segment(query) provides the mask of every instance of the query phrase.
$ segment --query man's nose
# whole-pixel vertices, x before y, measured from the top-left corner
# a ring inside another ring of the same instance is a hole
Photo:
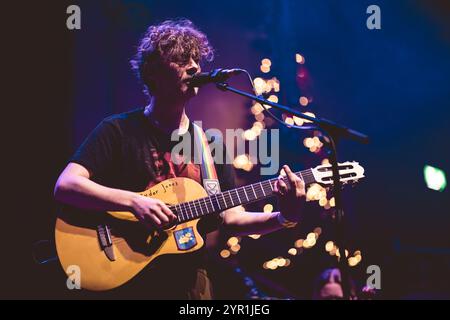
[[[188,66],[187,71],[186,71],[188,75],[192,76],[198,72],[200,70],[200,66],[191,58],[191,59]]]

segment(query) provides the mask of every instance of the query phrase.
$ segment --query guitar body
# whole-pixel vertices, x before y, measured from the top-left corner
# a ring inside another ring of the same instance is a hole
[[[108,212],[103,214],[90,212],[72,212],[71,214],[63,213],[56,218],[55,237],[56,247],[60,263],[69,277],[73,271],[71,266],[79,267],[81,287],[88,290],[101,291],[115,288],[129,281],[154,260],[164,255],[171,254],[182,254],[196,251],[204,245],[204,241],[197,229],[198,219],[182,223],[166,230],[156,231],[149,231],[129,212]],[[172,205],[202,198],[208,195],[200,184],[193,180],[186,178],[173,178],[160,183],[139,194],[159,199],[167,204]],[[109,256],[101,244],[98,225],[107,225],[110,230],[110,237],[112,245],[108,246]]]

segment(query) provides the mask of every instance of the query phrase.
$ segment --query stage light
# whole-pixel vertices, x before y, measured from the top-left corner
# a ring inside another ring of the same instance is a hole
[[[255,103],[251,108],[251,112],[255,115],[257,115],[263,112],[264,109],[263,108],[259,103]]]
[[[305,112],[304,114],[311,117],[315,118],[316,117],[314,113],[310,112]],[[304,118],[304,122],[307,123],[312,123],[312,121],[305,119]]]
[[[241,248],[239,244],[238,244],[231,246],[231,247],[230,249],[233,254],[236,254],[240,249]]]
[[[271,260],[267,262],[267,268],[271,270],[275,270],[278,266],[276,262],[273,260]]]
[[[270,95],[267,100],[268,100],[274,103],[278,103],[278,101],[279,101],[277,96],[275,95]]]
[[[243,154],[236,156],[233,162],[234,167],[238,169],[244,168],[242,167],[247,164],[249,160],[247,155]],[[245,134],[244,137],[245,139]],[[247,131],[249,131],[248,129]]]
[[[362,256],[360,255],[355,255],[354,257],[356,260],[358,264],[362,259]]]
[[[237,245],[239,243],[239,239],[236,237],[230,237],[227,242],[227,245],[230,247]]]
[[[326,158],[322,160],[321,164],[323,165],[330,164],[329,159]]]
[[[270,72],[271,68],[270,70],[270,66],[265,65],[261,65],[260,68],[261,72],[266,73]]]
[[[244,139],[249,141],[254,140],[255,140],[257,136],[255,132],[253,130],[247,129],[249,130],[245,130],[244,135]]]
[[[296,248],[302,248],[304,240],[303,239],[299,239],[295,241],[295,244],[294,244]]]
[[[319,147],[321,146],[321,143],[318,137],[314,136],[316,137],[311,138],[313,139],[314,146]]]
[[[279,92],[280,90],[280,84],[279,82],[275,82],[273,85],[273,89],[275,92]]]
[[[276,262],[279,267],[281,267],[285,266],[286,262],[286,259],[282,258],[277,258]]]
[[[336,198],[332,197],[329,202],[329,204],[331,207],[335,207],[335,199]]]
[[[295,56],[296,62],[300,64],[304,64],[305,62],[305,61],[304,57],[300,54],[297,53]]]
[[[308,148],[310,148],[314,146],[314,143],[312,138],[305,138],[303,142],[304,146]]]
[[[319,201],[319,205],[322,207],[324,207],[327,203],[327,199],[325,198],[321,198]]]
[[[350,267],[353,267],[357,265],[358,264],[357,260],[353,257],[351,257],[348,259],[348,263]]]
[[[339,257],[340,257],[340,252],[338,248],[336,248],[336,256]],[[348,250],[345,250],[345,255],[347,258],[349,254]]]
[[[303,96],[301,98],[300,96],[299,103],[303,106],[307,106],[309,101],[307,100],[309,99]]]
[[[294,125],[294,121],[293,118],[289,117],[286,117],[285,122],[286,124],[290,125]]]
[[[259,234],[251,234],[253,235],[248,235],[248,237],[249,237],[256,240],[257,239],[258,239],[262,236]]]
[[[262,78],[258,77],[253,80],[253,81],[256,93],[259,95],[263,93],[266,84],[264,80]]]
[[[307,240],[314,239],[315,241],[316,237],[315,233],[312,233],[312,232],[307,235]]]
[[[223,258],[228,258],[230,255],[231,254],[229,250],[225,249],[220,252],[220,256]]]
[[[270,67],[271,65],[271,60],[267,58],[263,58],[265,59],[262,59],[261,63],[262,65]]]
[[[308,249],[312,247],[316,244],[316,239],[314,238],[307,238],[303,243],[303,247],[307,249]]]
[[[255,121],[253,124],[253,127],[256,128],[263,130],[261,129],[263,129],[265,125],[264,126],[264,122],[259,121]]]
[[[263,212],[268,213],[273,212],[273,205],[271,204],[266,204],[263,209]]]
[[[254,166],[254,164],[250,161],[248,162],[241,168],[248,172],[252,170]]]
[[[295,256],[297,253],[297,249],[295,248],[290,248],[288,251],[289,254]]]
[[[333,241],[328,241],[325,246],[325,249],[327,252],[331,252],[333,250],[334,246],[334,245]]]
[[[293,118],[295,125],[300,126],[302,126],[304,122],[303,119],[296,116],[293,116]]]
[[[313,231],[317,236],[321,236],[319,235],[322,233],[322,229],[320,227],[316,227]]]
[[[266,116],[262,113],[258,113],[260,114],[255,115],[255,119],[258,121],[263,121],[265,117]]]
[[[447,182],[446,181],[446,176],[444,171],[438,168],[433,167],[428,165],[425,165],[424,170],[424,176],[426,184],[428,188],[433,190],[442,192],[446,187]]]

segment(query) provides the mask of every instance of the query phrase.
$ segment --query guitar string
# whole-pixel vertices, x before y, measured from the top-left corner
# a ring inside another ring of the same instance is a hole
[[[182,220],[187,220],[202,216],[205,214],[203,212],[206,207],[206,214],[221,210],[209,211],[209,207],[207,199],[215,197],[216,204],[220,204],[218,197],[222,194],[222,201],[226,207],[238,206],[234,204],[235,202],[239,204],[255,201],[261,198],[271,196],[273,192],[272,183],[273,182],[277,181],[277,179],[271,179],[265,181],[242,187],[220,193],[216,195],[178,204],[179,205],[172,206],[177,210],[176,206],[179,206],[181,210]],[[247,190],[251,194],[253,190],[257,198],[248,199],[246,194],[247,201],[240,201],[240,197],[239,192],[243,191],[245,195]],[[306,173],[301,178],[305,180],[310,180],[306,182],[310,185],[310,181],[315,181],[314,177],[312,173]],[[229,197],[232,203],[231,204],[226,200],[225,196]],[[266,194],[266,188],[270,186],[269,194]],[[287,176],[282,178],[287,182]],[[252,186],[259,186],[262,188],[255,188]],[[198,215],[198,210],[200,210],[202,214]],[[296,173],[297,177],[300,173]]]
[[[237,203],[244,201],[240,201],[239,193],[238,194],[239,189],[244,190],[244,194],[247,190],[247,188],[251,188],[257,198],[250,200],[246,193],[246,197],[248,202],[257,200],[264,196],[270,197],[273,194],[266,194],[264,188],[268,184],[272,190],[272,182],[276,182],[278,178],[274,178],[257,183],[230,190],[225,193],[221,193],[224,199],[225,194],[229,194],[231,200],[232,199],[239,200]],[[311,184],[315,182],[315,178],[313,174],[311,169],[298,172],[293,174],[301,178],[308,184]],[[209,210],[207,204],[206,199],[211,198],[212,196],[203,198],[184,203],[179,204],[172,206],[174,207],[184,205],[186,210],[186,204],[193,203],[195,209],[199,208],[203,211],[202,203],[199,201],[203,200],[205,205],[206,209]],[[116,239],[111,234],[111,240],[113,244],[119,244],[127,241],[125,238]],[[181,223],[188,221],[182,212],[180,212],[184,221],[180,222]],[[254,186],[259,184],[261,186],[261,190],[255,190]],[[190,218],[188,212],[184,212],[188,215],[188,219],[194,220],[194,217]],[[216,200],[218,204],[219,202],[218,197],[220,194],[217,195],[213,195],[216,196]],[[289,179],[284,175],[283,179],[285,182]],[[235,191],[236,195],[232,195],[232,191]],[[263,195],[256,195],[262,191]],[[226,200],[224,200],[225,205],[227,205]],[[198,201],[198,205],[194,203]],[[273,190],[268,191],[273,193]],[[309,182],[304,180],[309,180]],[[233,204],[235,202],[232,200]]]
[[[213,195],[217,198],[215,199],[218,203],[218,195],[222,194],[224,200],[225,193],[229,195],[231,199],[240,200],[239,195],[233,195],[232,191],[238,192],[239,189],[245,190],[250,189],[255,192],[256,198],[251,200],[247,198],[247,201],[252,201],[257,200],[265,196],[269,197],[273,194],[266,194],[264,188],[268,186],[272,189],[272,182],[276,182],[277,178],[273,179],[267,180],[254,184],[248,185],[221,193],[217,195]],[[192,206],[196,209],[204,210],[202,209],[205,208],[209,211],[207,204],[206,199],[211,198],[212,196],[199,199],[171,206],[173,207],[180,206],[183,204],[186,209],[186,205],[192,204]],[[113,244],[117,244],[121,243],[126,242],[126,239],[120,238],[122,239],[112,239]],[[262,188],[259,190],[255,190],[254,185],[260,185]],[[306,178],[307,174],[302,174],[301,178],[305,180],[310,180]],[[181,223],[188,221],[182,212],[181,213],[184,221],[180,222]],[[190,218],[187,212],[188,218],[193,220],[200,217],[199,216]],[[225,199],[224,201],[225,205],[229,205]],[[313,177],[313,173],[307,172],[312,177]],[[295,173],[297,176],[302,173],[301,172]],[[287,177],[283,177],[286,183]],[[203,199],[204,204],[200,203]],[[238,201],[236,203],[242,202],[244,201]],[[268,191],[273,193],[273,190]],[[259,196],[258,193],[262,193]],[[194,203],[198,201],[198,204]]]

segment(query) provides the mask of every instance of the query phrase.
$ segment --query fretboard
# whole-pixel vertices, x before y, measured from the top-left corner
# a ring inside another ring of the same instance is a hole
[[[273,196],[274,186],[278,178],[274,178],[272,179],[263,181],[245,186],[222,192],[208,197],[202,198],[196,200],[175,205],[169,207],[178,217],[178,223],[196,219],[209,214],[220,212],[233,207],[250,203]],[[303,180],[306,186],[316,182],[311,169],[307,169],[296,173],[295,174]],[[288,178],[284,177],[286,184]]]

